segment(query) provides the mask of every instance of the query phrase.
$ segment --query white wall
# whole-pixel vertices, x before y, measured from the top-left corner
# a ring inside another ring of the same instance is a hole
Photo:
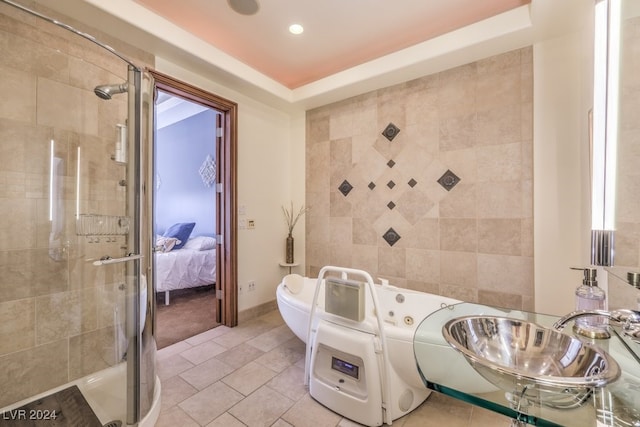
[[[581,273],[569,269],[573,266],[586,266],[589,262],[588,256],[590,223],[589,206],[589,165],[588,112],[592,103],[591,33],[587,30],[543,41],[534,45],[534,239],[535,309],[539,312],[561,315],[571,311],[574,306],[574,290],[581,282]]]
[[[238,104],[237,175],[238,207],[244,207],[245,213],[238,219],[255,220],[255,229],[238,229],[238,283],[243,286],[243,292],[239,295],[238,308],[241,311],[275,299],[275,290],[282,277],[288,271],[278,265],[284,261],[284,244],[287,231],[281,206],[289,204],[292,198],[296,207],[304,202],[304,116],[302,112],[292,115],[256,101],[200,75],[194,73],[158,56],[156,63],[157,70],[225,98]],[[304,264],[304,222],[296,226],[296,260]],[[256,281],[256,290],[249,293],[247,286],[248,281]]]

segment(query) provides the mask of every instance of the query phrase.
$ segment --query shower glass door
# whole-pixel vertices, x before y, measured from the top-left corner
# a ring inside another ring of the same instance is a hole
[[[3,219],[0,232],[0,413],[9,414],[38,398],[79,390],[89,407],[61,409],[82,411],[79,416],[90,426],[94,416],[100,425],[116,420],[133,424],[146,415],[153,402],[155,384],[152,293],[147,287],[149,253],[141,242],[150,241],[145,234],[144,154],[142,147],[148,124],[139,119],[148,107],[149,90],[141,91],[146,77],[112,53],[86,39],[0,1],[0,93],[4,94],[0,109],[0,210]]]

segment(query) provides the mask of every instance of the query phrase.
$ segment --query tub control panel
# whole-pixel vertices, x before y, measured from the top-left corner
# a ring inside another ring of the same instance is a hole
[[[335,370],[352,377],[359,380],[359,366],[357,365],[332,356],[331,367]]]

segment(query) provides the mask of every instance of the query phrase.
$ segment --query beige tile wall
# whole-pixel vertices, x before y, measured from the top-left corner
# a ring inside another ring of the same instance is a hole
[[[122,61],[88,41],[4,4],[0,4],[0,92],[4,95],[0,107],[0,218],[0,318],[0,408],[35,394],[112,365],[116,362],[114,316],[116,306],[122,312],[123,296],[119,286],[123,281],[123,271],[113,267],[97,268],[86,260],[122,253],[125,240],[123,235],[110,242],[91,243],[87,237],[77,236],[75,227],[77,152],[81,149],[80,213],[96,213],[108,215],[125,215],[125,189],[117,183],[125,177],[125,168],[111,161],[115,140],[115,123],[123,123],[127,116],[126,95],[105,102],[93,95],[93,87],[99,84],[118,83],[127,79],[127,69]],[[49,219],[50,140],[55,140],[55,156],[62,160],[57,179],[61,183],[55,205],[56,214],[61,218],[59,231]],[[141,65],[153,63],[153,57],[117,41],[104,38],[106,42],[137,59]],[[98,33],[64,17],[58,17],[64,22],[101,37]],[[40,9],[43,13],[53,15],[49,10]],[[34,7],[34,2],[26,1],[27,6]]]
[[[306,218],[306,273],[313,276],[326,264],[364,269],[376,277],[388,278],[396,285],[472,301],[514,308],[533,309],[534,283],[533,277],[532,98],[532,51],[531,47],[507,53],[309,111],[307,117],[306,163],[306,204],[312,208]],[[448,192],[436,182],[449,168],[462,180]],[[390,143],[381,133],[390,122],[401,130]],[[401,237],[392,247],[381,237],[392,227]],[[345,196],[337,189],[346,179],[354,188]],[[417,183],[413,188],[408,184],[413,178]]]
[[[640,106],[640,76],[637,71],[640,67],[640,18],[636,17],[624,21],[622,41],[620,107],[620,119],[618,153],[617,200],[616,211],[615,264],[622,266],[640,267],[640,121],[637,113]]]

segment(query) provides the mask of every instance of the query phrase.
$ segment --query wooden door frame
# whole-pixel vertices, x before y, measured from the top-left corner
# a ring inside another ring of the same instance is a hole
[[[222,113],[223,134],[220,149],[220,158],[216,160],[217,166],[217,182],[222,184],[222,195],[218,198],[222,203],[218,210],[221,215],[217,220],[222,229],[217,232],[222,235],[222,243],[218,252],[219,256],[218,269],[216,273],[217,285],[222,292],[222,324],[231,327],[236,326],[238,321],[237,252],[236,216],[237,196],[237,104],[233,102],[154,70],[148,70],[155,80],[154,87],[154,93],[156,88],[199,104],[214,108]]]

